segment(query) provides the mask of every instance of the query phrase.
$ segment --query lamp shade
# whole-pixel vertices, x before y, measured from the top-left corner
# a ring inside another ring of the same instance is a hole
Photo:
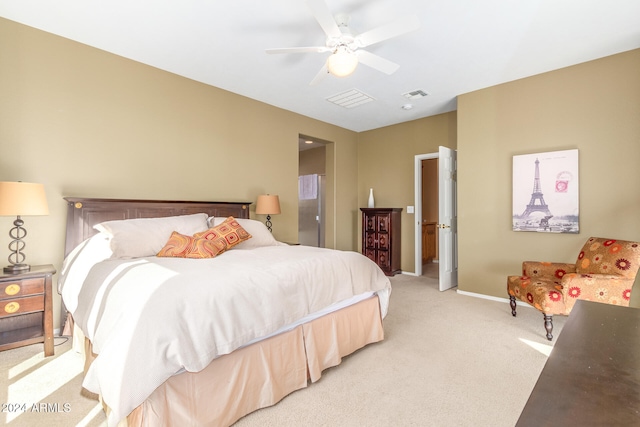
[[[0,216],[20,216],[43,215],[48,215],[49,211],[43,184],[19,182],[0,182]]]
[[[331,74],[340,77],[344,77],[350,75],[354,71],[358,64],[358,59],[355,53],[344,46],[339,46],[334,53],[327,60],[327,68]]]
[[[280,214],[281,212],[279,200],[279,195],[268,195],[259,195],[257,199],[256,208],[256,214],[264,214],[269,215],[276,214]]]

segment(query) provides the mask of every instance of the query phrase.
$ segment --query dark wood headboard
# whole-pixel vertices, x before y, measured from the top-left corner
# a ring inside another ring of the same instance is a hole
[[[65,248],[65,257],[78,245],[98,232],[92,227],[104,221],[140,218],[150,218],[205,213],[209,216],[225,217],[232,216],[239,218],[249,218],[249,208],[250,202],[211,202],[189,201],[128,200],[124,199],[106,199],[66,197],[64,199],[67,203],[67,218]]]

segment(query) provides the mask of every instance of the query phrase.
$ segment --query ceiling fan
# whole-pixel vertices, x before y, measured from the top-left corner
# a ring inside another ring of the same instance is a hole
[[[343,14],[339,14],[334,17],[323,0],[306,0],[307,4],[326,35],[325,46],[280,48],[266,49],[267,54],[300,53],[317,53],[332,52],[325,64],[310,83],[311,86],[318,83],[329,73],[340,77],[350,75],[360,63],[387,74],[392,74],[398,69],[399,65],[363,49],[363,48],[418,29],[421,24],[416,16],[411,16],[400,19],[357,35],[353,34],[349,27],[350,16]]]

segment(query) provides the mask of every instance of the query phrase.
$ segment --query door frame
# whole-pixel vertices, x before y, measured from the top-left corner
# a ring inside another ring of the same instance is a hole
[[[430,159],[439,159],[439,152],[433,153],[414,155],[414,187],[415,191],[414,196],[414,201],[415,251],[415,266],[414,270],[417,277],[422,275],[422,161]]]

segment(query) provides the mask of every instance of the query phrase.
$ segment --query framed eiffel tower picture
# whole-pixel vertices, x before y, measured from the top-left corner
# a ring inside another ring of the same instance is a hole
[[[513,156],[513,197],[512,222],[514,231],[522,231],[556,233],[579,233],[579,206],[578,149],[519,155]]]

